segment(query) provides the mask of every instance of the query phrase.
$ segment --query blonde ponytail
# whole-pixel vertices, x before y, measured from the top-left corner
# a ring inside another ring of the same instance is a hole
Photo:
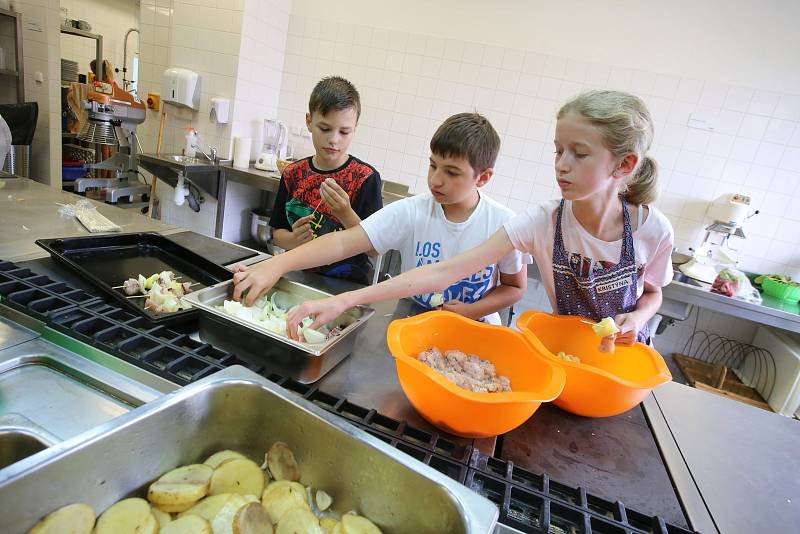
[[[557,115],[558,120],[572,112],[579,114],[599,130],[606,147],[619,162],[631,153],[638,155],[639,161],[637,167],[631,175],[621,186],[620,195],[632,204],[653,203],[658,195],[657,165],[654,159],[647,154],[653,139],[653,123],[650,113],[643,101],[634,95],[619,91],[595,90],[581,94],[561,107]]]
[[[659,189],[657,177],[658,171],[658,167],[656,161],[651,157],[646,155],[641,161],[635,174],[624,186],[624,188],[621,192],[622,197],[628,202],[635,205],[650,204],[655,201],[659,193]]]

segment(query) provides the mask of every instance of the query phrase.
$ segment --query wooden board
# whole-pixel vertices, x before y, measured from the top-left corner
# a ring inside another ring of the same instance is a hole
[[[746,385],[733,373],[729,372],[729,368],[719,363],[710,363],[681,354],[674,353],[673,358],[691,386],[770,411],[773,410],[756,389]]]

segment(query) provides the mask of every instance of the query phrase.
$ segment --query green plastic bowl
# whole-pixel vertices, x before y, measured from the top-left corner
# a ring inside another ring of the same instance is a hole
[[[765,277],[762,284],[762,287],[765,293],[778,299],[791,302],[796,302],[800,301],[800,287],[773,280]]]

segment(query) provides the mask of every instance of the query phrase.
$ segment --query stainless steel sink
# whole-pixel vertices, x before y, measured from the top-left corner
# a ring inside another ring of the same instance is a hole
[[[178,174],[180,172],[207,195],[217,198],[219,186],[220,167],[202,157],[190,157],[174,154],[140,154],[139,159],[139,165],[146,170],[173,187],[177,184]]]
[[[0,427],[0,470],[38,452],[47,448],[49,445],[34,435],[20,431],[5,430]]]
[[[46,340],[47,335],[57,341],[59,334],[46,335],[0,350],[0,478],[8,466],[35,453],[111,420],[141,405],[154,400],[177,386],[98,350],[73,340],[68,340],[75,353]],[[1,316],[0,323],[6,329],[12,329],[15,325]]]
[[[183,165],[198,165],[207,166],[213,164],[208,161],[204,159],[200,159],[195,157],[191,157],[182,155],[167,155],[162,157],[170,161],[174,161]]]
[[[0,418],[0,470],[21,460],[48,448],[60,440],[25,417],[18,414],[8,414]]]
[[[702,283],[694,279],[689,277],[683,273],[677,270],[675,270],[673,277],[673,281],[682,283],[690,285],[697,287],[705,287]]]

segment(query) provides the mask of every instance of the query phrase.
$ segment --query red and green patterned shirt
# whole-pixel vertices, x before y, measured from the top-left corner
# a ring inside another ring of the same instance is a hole
[[[351,207],[362,220],[382,208],[381,181],[378,171],[370,165],[351,155],[340,168],[327,171],[318,170],[313,166],[312,157],[307,157],[288,166],[283,171],[270,223],[273,228],[291,231],[293,222],[316,211],[311,222],[311,230],[315,238],[326,233],[345,229],[322,200],[320,190],[322,182],[328,178],[333,178],[348,195]],[[372,264],[364,253],[335,263],[317,268],[317,272],[329,276],[346,279],[366,284]]]

